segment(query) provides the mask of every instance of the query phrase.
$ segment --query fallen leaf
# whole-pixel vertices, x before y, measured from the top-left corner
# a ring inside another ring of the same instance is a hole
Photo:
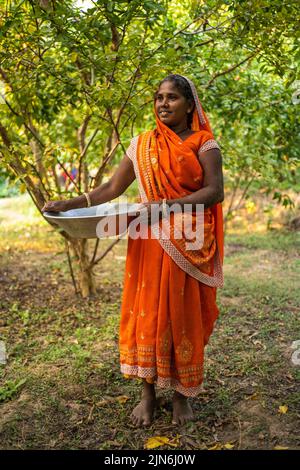
[[[228,443],[223,444],[220,442],[216,442],[213,446],[208,448],[208,450],[222,450],[226,449],[230,450],[230,449],[234,448],[234,445],[228,442]]]
[[[258,400],[258,393],[256,392],[254,393],[250,396],[245,397],[245,400]]]
[[[288,407],[285,405],[281,405],[283,406],[279,406],[278,412],[282,414],[286,414],[288,410]]]
[[[123,404],[121,403],[126,403],[129,399],[129,397],[124,395],[120,395],[122,396],[112,397],[107,397],[104,399],[96,403],[97,406],[102,406],[106,405],[110,403],[117,402]]]
[[[153,449],[163,445],[169,444],[170,443],[170,439],[168,437],[158,436],[154,436],[156,437],[149,438],[145,444],[144,448],[147,449]]]
[[[275,450],[286,450],[290,448],[288,447],[283,446],[277,445],[272,449]]]
[[[117,402],[124,404],[122,403],[126,403],[129,399],[129,397],[124,395],[116,397],[116,401],[119,401]]]
[[[224,443],[224,448],[226,449],[230,449],[234,448],[234,445],[230,443],[226,443],[225,445]]]
[[[211,447],[208,448],[208,450],[222,450],[223,447],[221,443],[217,443],[215,444]]]

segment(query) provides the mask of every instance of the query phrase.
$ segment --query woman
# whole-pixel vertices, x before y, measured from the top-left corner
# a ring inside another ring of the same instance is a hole
[[[216,303],[216,288],[223,285],[222,267],[223,257],[223,221],[222,217],[223,185],[222,160],[219,147],[214,138],[207,118],[201,106],[193,82],[180,75],[170,75],[161,82],[155,95],[154,106],[156,128],[133,138],[127,152],[111,180],[85,195],[66,201],[49,201],[42,210],[57,211],[86,206],[86,197],[95,205],[107,202],[121,195],[136,177],[138,181],[141,200],[150,217],[151,209],[160,207],[162,201],[169,231],[169,237],[162,236],[162,220],[148,226],[148,238],[131,238],[129,233],[119,338],[121,370],[126,377],[139,377],[144,380],[141,401],[134,409],[131,416],[134,424],[138,426],[151,424],[156,404],[155,385],[173,389],[173,423],[181,425],[194,418],[188,398],[196,396],[200,392],[203,376],[204,348],[208,341],[219,312]],[[181,226],[184,214],[166,214],[166,209],[175,203],[180,207],[191,203],[189,215],[190,228],[194,230],[197,219],[196,204],[204,204],[204,243],[200,248],[188,249],[187,238]]]

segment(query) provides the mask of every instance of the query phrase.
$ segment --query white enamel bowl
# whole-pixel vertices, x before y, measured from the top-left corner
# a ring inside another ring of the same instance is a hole
[[[93,206],[89,208],[75,209],[64,212],[45,212],[43,215],[50,223],[58,226],[72,237],[77,238],[104,238],[110,236],[116,236],[125,234],[131,221],[135,219],[139,214],[142,204],[132,203],[133,204],[121,203],[107,203],[96,206]]]

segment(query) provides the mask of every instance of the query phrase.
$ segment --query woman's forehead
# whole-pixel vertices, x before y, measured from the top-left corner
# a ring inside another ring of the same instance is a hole
[[[166,81],[161,84],[157,92],[158,93],[175,93],[181,95],[180,91],[173,82],[169,81]]]

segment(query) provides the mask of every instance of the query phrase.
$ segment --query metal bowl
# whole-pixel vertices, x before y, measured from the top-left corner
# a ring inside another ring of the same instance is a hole
[[[139,214],[139,210],[141,210],[142,204],[132,203],[133,204],[121,203],[107,203],[87,208],[75,209],[64,212],[46,212],[42,215],[52,224],[54,224],[74,238],[103,238],[115,236],[125,235],[130,222],[136,218]]]

